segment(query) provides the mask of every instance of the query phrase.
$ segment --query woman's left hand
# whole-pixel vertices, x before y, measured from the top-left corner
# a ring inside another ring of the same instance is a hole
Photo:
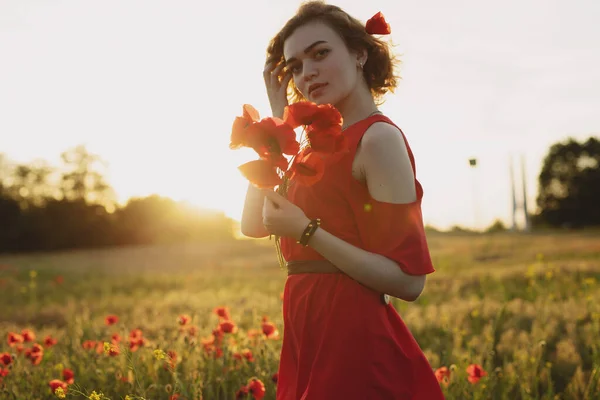
[[[305,214],[303,210],[279,194],[274,191],[268,190],[265,193],[265,198],[263,206],[263,224],[269,233],[275,235],[282,237],[291,237],[298,240],[309,223],[310,219]]]

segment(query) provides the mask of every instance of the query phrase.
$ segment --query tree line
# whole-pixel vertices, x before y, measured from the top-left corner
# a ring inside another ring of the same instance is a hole
[[[26,252],[128,245],[233,239],[235,222],[222,213],[203,211],[165,197],[155,195],[131,199],[122,207],[116,203],[114,190],[107,182],[103,173],[107,166],[98,155],[93,154],[80,145],[61,153],[61,166],[52,166],[42,159],[28,164],[13,164],[0,153],[0,252]]]
[[[168,243],[230,239],[234,237],[235,222],[222,213],[204,212],[168,198],[155,195],[130,199],[123,207],[116,204],[114,191],[101,171],[107,167],[99,156],[91,153],[83,146],[77,146],[61,153],[61,166],[53,167],[41,159],[28,164],[12,164],[0,153],[0,252],[24,252],[127,245]],[[573,228],[600,227],[600,140],[593,136],[582,142],[570,138],[552,145],[545,158],[538,178],[537,211],[531,215],[533,229],[550,228]],[[505,229],[499,221],[488,231],[496,231]]]

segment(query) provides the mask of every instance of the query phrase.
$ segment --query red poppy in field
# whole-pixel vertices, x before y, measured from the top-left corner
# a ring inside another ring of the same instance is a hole
[[[187,315],[186,315],[183,314],[178,317],[178,323],[183,326],[187,324],[187,323],[191,321],[191,318]]]
[[[8,368],[0,368],[0,384],[1,382],[1,378],[8,376],[8,375],[10,371]]]
[[[236,393],[236,400],[246,399],[248,394],[249,394],[249,390],[250,390],[248,386],[242,386]]]
[[[262,330],[266,337],[270,339],[274,339],[278,338],[279,334],[279,333],[275,325],[270,322],[264,322],[262,325]]]
[[[67,393],[68,386],[67,383],[57,379],[54,379],[49,382],[49,385],[52,391],[54,394],[57,388],[62,388],[65,394],[66,393]]]
[[[0,353],[0,363],[6,366],[10,365],[13,361],[12,357],[9,353],[5,352],[6,353]]]
[[[466,371],[468,375],[468,381],[473,384],[477,383],[481,378],[487,375],[487,372],[483,369],[481,365],[477,364],[472,364],[467,367]]]
[[[237,332],[237,327],[235,323],[233,321],[229,320],[224,320],[219,323],[219,327],[222,332],[225,333],[233,333]]]
[[[25,357],[29,359],[33,365],[38,365],[41,363],[43,356],[44,353],[43,348],[41,345],[36,343],[30,348],[25,351]]]
[[[137,351],[140,347],[145,345],[146,341],[141,330],[139,329],[135,329],[130,332],[129,337],[129,343],[130,351],[133,352]]]
[[[246,163],[238,167],[243,176],[256,186],[259,188],[272,188],[280,184],[282,181],[276,170],[275,166],[270,161],[260,159],[262,160],[254,160]]]
[[[367,33],[371,34],[375,34],[384,35],[391,34],[391,28],[389,24],[385,19],[385,18],[381,12],[379,12],[366,21],[365,29]]]
[[[167,363],[165,366],[165,368],[170,367],[171,369],[175,369],[177,362],[177,354],[174,350],[170,350],[168,351],[167,352]]]
[[[122,339],[120,335],[118,333],[114,333],[111,337],[111,342],[112,344],[116,344],[120,343]]]
[[[57,340],[53,338],[49,335],[44,339],[44,346],[48,348],[53,346],[57,344]]]
[[[170,400],[178,400],[180,399],[180,395],[176,393],[172,395],[171,395],[169,399]]]
[[[271,378],[274,383],[277,383],[278,381],[278,373],[274,373],[272,376],[272,378]]]
[[[16,346],[17,344],[25,342],[24,341],[23,335],[11,332],[7,334],[9,335],[8,336],[7,341],[9,346],[12,347]]]
[[[191,336],[196,336],[196,335],[198,331],[198,327],[196,326],[190,326],[188,330],[188,334]]]
[[[112,357],[114,357],[120,355],[120,349],[119,345],[115,344],[110,344],[108,351],[108,355]],[[130,350],[133,351],[135,350]]]
[[[221,307],[216,307],[214,310],[215,314],[220,318],[228,320],[229,319],[230,319],[229,309],[228,308],[224,306],[219,306]]]
[[[320,180],[324,173],[324,162],[320,155],[313,152],[304,155],[299,159],[294,162],[287,173],[290,180],[294,180],[306,186],[312,185]]]
[[[249,380],[248,387],[250,392],[253,396],[255,400],[260,400],[265,396],[266,390],[264,385],[263,382],[256,378],[252,378]]]
[[[59,275],[55,277],[53,281],[56,285],[60,285],[64,283],[64,277],[60,275]]]
[[[240,352],[237,352],[233,354],[233,357],[238,360],[241,360],[245,358],[248,362],[253,362],[254,360],[252,352],[248,349],[245,349]]]
[[[444,366],[437,369],[436,368],[435,374],[437,381],[441,384],[443,384],[447,386],[449,384],[450,374],[450,370],[446,367]]]
[[[62,370],[63,379],[66,383],[70,385],[74,383],[74,372],[70,369],[66,368]]]
[[[21,334],[23,338],[24,342],[31,342],[35,340],[36,336],[35,334],[32,330],[28,329],[23,329],[21,333]]]
[[[82,343],[82,347],[87,350],[94,349],[96,346],[96,342],[91,340],[86,340]]]
[[[118,321],[118,317],[115,315],[109,315],[105,317],[105,324],[110,326],[116,324]]]
[[[243,115],[240,117],[236,117],[233,124],[232,129],[229,148],[233,149],[237,149],[243,146],[247,146],[246,138],[247,136],[247,129],[254,123],[259,121],[260,117],[258,111],[252,106],[248,104],[243,104]]]

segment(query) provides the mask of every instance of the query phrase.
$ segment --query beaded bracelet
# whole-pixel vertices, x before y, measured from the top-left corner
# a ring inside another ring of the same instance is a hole
[[[316,231],[319,226],[320,226],[321,220],[318,218],[311,220],[303,232],[301,237],[299,241],[296,242],[298,243],[305,247],[308,246],[308,242],[309,240]]]

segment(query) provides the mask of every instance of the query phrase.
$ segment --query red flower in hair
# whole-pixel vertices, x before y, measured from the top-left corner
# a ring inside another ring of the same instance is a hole
[[[381,12],[378,12],[366,22],[365,28],[368,34],[373,34],[386,35],[391,33],[391,29],[389,23],[386,22],[385,18]]]

